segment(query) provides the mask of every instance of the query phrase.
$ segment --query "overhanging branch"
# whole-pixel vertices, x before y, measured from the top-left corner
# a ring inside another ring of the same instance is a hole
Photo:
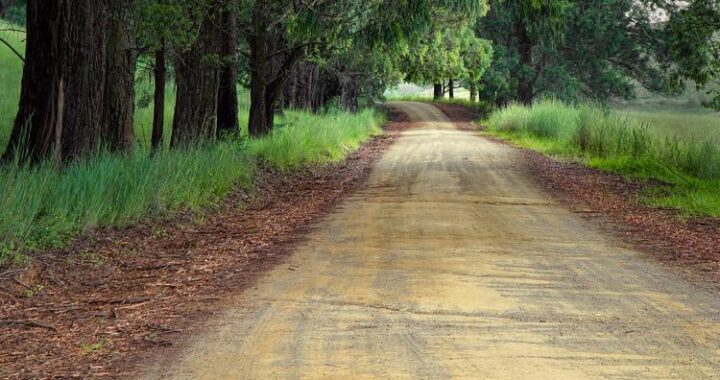
[[[1,37],[0,38],[0,42],[1,42],[7,46],[22,62],[24,66],[25,60],[24,58],[11,44]]]

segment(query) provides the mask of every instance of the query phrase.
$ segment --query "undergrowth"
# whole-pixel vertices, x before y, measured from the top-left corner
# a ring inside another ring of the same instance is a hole
[[[285,111],[281,126],[277,127],[265,138],[249,141],[249,151],[254,155],[262,158],[274,166],[286,170],[302,165],[309,164],[337,162],[345,158],[348,153],[357,149],[363,141],[372,135],[380,133],[380,126],[384,121],[383,115],[372,109],[366,109],[354,114],[337,111],[332,111],[319,115],[296,111]]]
[[[621,174],[635,179],[662,181],[670,186],[646,193],[646,201],[652,205],[677,208],[687,215],[720,217],[720,146],[710,137],[700,139],[696,137],[690,138],[668,132],[661,134],[652,131],[653,126],[630,116],[609,110],[595,104],[570,105],[554,100],[543,100],[530,107],[513,105],[493,113],[485,123],[492,134],[513,141],[519,145],[553,155],[578,159],[593,167]]]

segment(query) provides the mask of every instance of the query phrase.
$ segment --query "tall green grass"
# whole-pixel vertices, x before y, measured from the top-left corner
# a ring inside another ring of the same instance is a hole
[[[355,114],[337,111],[330,111],[320,116],[298,111],[286,111],[279,128],[275,128],[266,138],[249,141],[249,151],[254,155],[260,157],[274,166],[285,170],[309,164],[336,162],[345,158],[348,153],[356,150],[362,142],[372,135],[380,133],[380,126],[384,119],[383,115],[372,109],[367,109]]]
[[[335,111],[318,115],[302,111],[288,111],[278,119],[278,129],[264,138],[253,140],[241,139],[202,144],[190,149],[165,151],[157,155],[150,155],[142,149],[136,149],[128,157],[105,153],[95,157],[74,163],[60,170],[50,164],[32,167],[9,165],[0,168],[0,186],[3,190],[0,200],[0,263],[20,260],[29,252],[63,245],[82,232],[99,227],[125,227],[148,217],[164,217],[181,210],[196,210],[217,204],[237,186],[247,187],[251,185],[259,161],[266,162],[283,170],[341,160],[373,134],[379,133],[383,115],[375,110],[365,110],[356,114]]]
[[[543,100],[530,107],[513,105],[492,114],[486,123],[491,133],[513,141],[523,146],[549,154],[580,159],[591,166],[615,172],[635,178],[659,180],[672,185],[669,189],[654,192],[648,195],[647,201],[654,205],[675,207],[688,214],[699,215],[720,216],[720,147],[711,134],[703,138],[691,137],[669,131],[662,133],[640,119],[591,104],[570,105],[554,100]]]
[[[707,140],[708,139],[720,144],[720,113],[704,108],[694,107],[688,108],[673,107],[669,106],[665,108],[643,108],[637,107],[620,109],[619,112],[643,123],[650,126],[649,133],[653,134],[659,137],[664,137],[668,135],[673,135],[683,139]]]
[[[138,151],[127,157],[104,153],[92,159],[77,162],[60,170],[48,164],[35,167],[7,166],[0,169],[0,185],[4,189],[0,202],[0,259],[17,258],[27,251],[65,244],[72,237],[91,228],[113,226],[123,227],[136,222],[147,215],[166,215],[181,209],[195,210],[215,203],[228,193],[237,184],[249,184],[254,168],[247,153],[231,142],[222,143],[151,156]]]

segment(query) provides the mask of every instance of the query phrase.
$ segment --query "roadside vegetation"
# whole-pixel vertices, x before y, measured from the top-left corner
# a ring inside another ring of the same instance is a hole
[[[356,114],[339,111],[332,111],[317,115],[302,111],[288,111],[278,119],[278,127],[268,136],[258,139],[232,139],[148,155],[144,150],[135,150],[129,156],[105,152],[91,158],[75,162],[60,170],[50,162],[35,167],[14,163],[0,168],[0,187],[4,190],[0,202],[0,263],[7,261],[21,261],[26,253],[50,247],[60,247],[82,232],[99,227],[126,227],[149,217],[165,218],[179,211],[196,211],[217,205],[238,186],[249,191],[259,162],[264,162],[285,171],[306,166],[340,161],[371,136],[379,132],[385,116],[379,111],[369,109]]]
[[[647,194],[646,202],[658,206],[678,208],[688,215],[711,216],[720,216],[720,149],[716,139],[720,123],[713,126],[709,123],[702,134],[697,130],[692,134],[683,133],[677,126],[669,126],[669,120],[663,118],[660,123],[646,116],[612,110],[590,103],[571,105],[555,100],[541,100],[531,106],[511,105],[492,114],[485,123],[490,133],[513,142],[521,146],[559,157],[578,159],[590,166],[642,180],[659,181],[669,186],[653,187],[653,191]]]
[[[381,132],[384,115],[378,110],[368,109],[353,113],[333,108],[316,113],[288,109],[276,121],[276,126],[271,133],[256,139],[249,139],[247,128],[250,101],[248,91],[242,88],[237,91],[239,131],[237,135],[216,141],[201,141],[180,149],[170,149],[170,139],[166,137],[163,149],[154,154],[149,154],[154,110],[152,103],[144,99],[152,96],[153,80],[142,76],[137,80],[134,125],[135,146],[128,155],[103,151],[61,167],[49,160],[33,165],[15,160],[0,167],[0,186],[3,190],[0,200],[0,264],[25,260],[27,253],[66,244],[79,234],[95,228],[131,226],[146,218],[166,218],[180,211],[198,211],[217,205],[236,188],[250,190],[260,161],[284,171],[340,161],[371,136]],[[9,49],[0,48],[0,82],[3,86],[3,95],[0,99],[0,147],[4,148],[11,132],[14,116],[17,111],[23,62]],[[22,54],[24,34],[20,26],[0,22],[0,36]],[[175,101],[175,85],[172,81],[167,84],[164,113],[164,136],[171,136]]]

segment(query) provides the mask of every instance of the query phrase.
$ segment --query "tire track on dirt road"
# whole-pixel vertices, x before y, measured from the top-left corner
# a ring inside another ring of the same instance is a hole
[[[238,296],[234,303],[181,351],[178,357],[160,359],[148,368],[147,378],[206,379],[387,378],[582,379],[587,378],[632,379],[712,379],[720,377],[720,301],[716,295],[696,289],[646,256],[632,250],[558,204],[528,179],[514,150],[454,127],[444,114],[429,104],[399,102],[391,105],[404,111],[415,122],[377,163],[366,186],[342,203],[295,252],[289,262],[266,275],[257,287]]]

